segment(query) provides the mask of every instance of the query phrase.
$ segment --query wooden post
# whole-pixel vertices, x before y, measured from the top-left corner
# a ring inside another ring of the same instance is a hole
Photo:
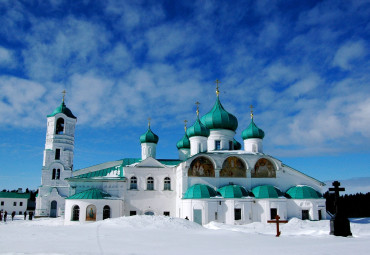
[[[279,229],[279,224],[282,223],[288,223],[288,221],[286,220],[280,220],[280,216],[278,215],[276,215],[275,220],[269,220],[266,222],[271,223],[276,223],[276,230],[277,232],[276,237],[279,237],[281,233]]]

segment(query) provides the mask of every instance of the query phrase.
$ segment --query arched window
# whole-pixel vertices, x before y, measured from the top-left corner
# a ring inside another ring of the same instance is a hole
[[[134,176],[130,178],[130,188],[131,190],[136,189],[137,189],[137,178]]]
[[[147,180],[147,190],[154,190],[154,181],[153,177],[148,177]]]
[[[59,180],[60,178],[60,169],[57,169],[55,179]]]
[[[164,190],[171,190],[171,181],[169,177],[165,177],[164,180]]]
[[[251,173],[251,177],[254,178],[276,178],[276,172],[275,168],[273,164],[270,160],[264,158],[260,158],[256,163],[254,169],[252,169]]]
[[[72,221],[79,221],[80,209],[78,205],[74,205],[72,211]]]
[[[57,201],[53,200],[51,203],[50,208],[50,217],[54,217],[53,218],[57,217]]]
[[[240,158],[233,156],[229,157],[223,162],[222,168],[220,172],[220,177],[246,177],[246,168],[244,165],[244,164]]]
[[[154,212],[150,211],[148,211],[144,213],[144,215],[153,216],[155,215]]]
[[[56,177],[56,169],[53,169],[52,172],[52,179],[53,181]]]
[[[208,158],[204,157],[196,157],[192,162],[188,171],[188,176],[205,177],[215,177],[215,173],[213,164]]]
[[[96,221],[96,206],[94,205],[89,205],[88,207],[87,205],[86,212],[86,221]]]
[[[103,209],[103,220],[109,218],[111,218],[111,211],[109,206],[107,205],[105,205]]]
[[[63,134],[64,132],[64,120],[63,118],[59,118],[57,121],[56,126],[56,134]]]

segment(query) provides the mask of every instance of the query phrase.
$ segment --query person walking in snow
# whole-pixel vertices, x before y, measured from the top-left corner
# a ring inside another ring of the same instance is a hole
[[[30,210],[29,215],[29,220],[33,220],[32,219],[33,214]]]
[[[7,218],[7,211],[5,211],[4,216],[4,222],[6,222]]]
[[[0,223],[2,221],[3,213],[2,209],[0,212]]]
[[[11,215],[12,219],[13,222],[16,212],[15,214],[15,212],[14,210]]]
[[[26,220],[27,214],[26,210],[24,213],[24,220]]]

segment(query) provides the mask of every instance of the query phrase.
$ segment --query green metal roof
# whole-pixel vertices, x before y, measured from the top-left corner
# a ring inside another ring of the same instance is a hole
[[[183,162],[182,160],[178,160],[166,159],[157,159],[159,162],[165,165],[168,165],[175,166],[181,163],[182,162]]]
[[[186,199],[200,199],[213,197],[217,196],[217,192],[214,189],[207,185],[203,184],[196,184],[188,188],[183,198]]]
[[[322,195],[311,187],[303,185],[301,186],[299,186],[291,187],[286,193],[289,198],[296,199],[317,199],[322,198]]]
[[[113,171],[118,170],[117,167],[117,166],[113,167],[112,167],[104,169],[98,170],[99,171],[90,172],[83,174],[72,177],[74,178],[87,178],[102,177],[107,175]]]
[[[252,117],[251,122],[247,128],[242,132],[242,136],[243,140],[253,138],[258,138],[263,139],[265,134],[263,130],[257,127],[257,126],[254,122]]]
[[[177,146],[178,149],[190,149],[190,142],[189,138],[186,133],[186,131],[182,139],[178,141],[176,146]]]
[[[266,198],[277,198],[282,195],[281,191],[275,187],[274,187],[270,185],[261,185],[263,186],[258,186],[252,189],[252,193],[254,194],[255,198],[261,199]]]
[[[235,150],[241,150],[242,146],[241,143],[240,143],[235,139],[233,139],[234,149]]]
[[[141,160],[141,158],[124,158],[122,161],[122,166],[125,166],[140,162]]]
[[[197,116],[197,119],[193,125],[187,129],[187,135],[190,139],[190,137],[199,136],[207,137],[210,135],[210,131],[206,126],[202,124],[199,118],[199,116]]]
[[[236,117],[230,113],[225,110],[221,103],[219,99],[219,97],[217,97],[216,101],[211,111],[204,115],[201,119],[202,123],[209,129],[226,129],[234,131],[236,130],[238,126],[238,122]]]
[[[77,119],[73,114],[69,108],[67,108],[64,102],[64,99],[61,104],[54,110],[52,114],[46,116],[48,117],[52,117],[59,113],[62,113],[71,118]]]
[[[249,195],[248,191],[243,187],[239,185],[228,185],[218,189],[218,192],[225,198],[238,198],[245,197]]]
[[[91,189],[78,193],[66,198],[67,199],[105,199],[111,197],[111,195],[99,189]]]
[[[30,197],[30,193],[25,193],[9,192],[0,192],[0,198],[10,198],[29,199]]]
[[[153,143],[157,144],[159,139],[159,137],[151,131],[150,127],[149,125],[147,132],[140,136],[140,142],[143,143]]]

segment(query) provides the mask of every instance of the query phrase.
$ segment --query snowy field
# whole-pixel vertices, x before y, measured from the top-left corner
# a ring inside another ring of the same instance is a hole
[[[329,221],[304,221],[292,218],[287,224],[281,224],[282,235],[277,238],[275,224],[254,223],[236,226],[217,223],[213,222],[203,227],[192,222],[186,220],[161,216],[140,216],[124,217],[86,224],[64,225],[63,219],[36,219],[32,221],[24,221],[22,217],[16,215],[15,221],[0,222],[0,254],[159,254],[163,255],[198,254],[233,254],[256,254],[260,255],[269,254],[293,254],[297,255],[306,254],[336,254],[370,254],[370,219],[351,219],[352,238],[329,236]]]

